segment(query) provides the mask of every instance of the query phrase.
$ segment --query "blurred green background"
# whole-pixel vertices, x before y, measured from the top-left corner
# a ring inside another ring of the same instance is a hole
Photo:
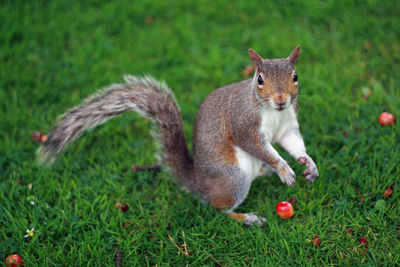
[[[0,1],[0,253],[1,259],[12,253],[21,254],[27,266],[51,266],[114,265],[115,247],[122,252],[124,266],[172,266],[319,265],[400,265],[399,186],[399,126],[381,127],[377,121],[380,112],[389,111],[399,118],[400,1],[102,1],[17,1]],[[172,88],[181,107],[187,139],[191,143],[193,121],[202,101],[215,88],[244,79],[242,72],[250,62],[247,51],[251,46],[265,58],[286,57],[298,43],[302,48],[302,53],[296,66],[300,85],[300,106],[299,121],[309,154],[315,159],[320,171],[320,178],[309,188],[301,177],[302,168],[282,150],[282,155],[289,161],[298,175],[299,182],[295,188],[284,187],[277,176],[256,180],[246,201],[237,211],[242,212],[256,212],[269,220],[265,228],[246,227],[231,220],[193,198],[176,186],[168,174],[131,173],[130,166],[155,163],[153,142],[148,132],[151,128],[150,123],[135,114],[126,114],[87,134],[70,146],[51,169],[38,167],[35,162],[35,151],[38,146],[30,136],[35,131],[48,132],[58,116],[102,87],[122,80],[123,74],[149,74],[165,81]],[[284,221],[277,217],[274,210],[276,202],[296,197],[294,218]],[[116,202],[126,202],[131,208],[124,213],[114,207]],[[173,243],[179,246],[186,244],[191,256],[184,256]],[[393,184],[394,194],[385,200],[383,191]],[[24,238],[27,228],[36,230],[33,238]],[[314,246],[311,240],[317,235],[322,239],[321,246]],[[368,247],[358,241],[364,235],[369,242]],[[345,228],[352,228],[353,234],[346,233]],[[384,204],[375,205],[380,200],[384,200]]]

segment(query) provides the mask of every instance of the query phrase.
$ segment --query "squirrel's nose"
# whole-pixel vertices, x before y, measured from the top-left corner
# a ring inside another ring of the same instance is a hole
[[[285,105],[286,104],[286,100],[280,99],[276,99],[278,100],[275,100],[276,105],[281,106]]]
[[[279,94],[275,96],[274,99],[275,104],[279,106],[280,107],[281,107],[286,104],[287,100],[287,97],[283,96],[285,95]]]

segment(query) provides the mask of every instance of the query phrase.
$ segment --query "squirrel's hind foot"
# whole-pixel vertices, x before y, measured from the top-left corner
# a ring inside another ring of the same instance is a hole
[[[266,219],[257,215],[253,213],[242,213],[228,212],[227,215],[232,218],[247,225],[255,225],[259,227],[263,227],[267,221]]]

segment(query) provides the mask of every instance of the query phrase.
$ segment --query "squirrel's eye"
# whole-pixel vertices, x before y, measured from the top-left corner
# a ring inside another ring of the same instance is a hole
[[[295,73],[293,77],[293,81],[296,82],[298,81],[298,77],[296,73]]]
[[[258,83],[259,85],[263,85],[264,82],[262,77],[261,76],[260,74],[258,77]]]

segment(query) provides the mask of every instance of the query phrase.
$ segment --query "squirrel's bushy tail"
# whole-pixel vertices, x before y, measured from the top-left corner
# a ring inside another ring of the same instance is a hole
[[[57,155],[70,143],[84,133],[85,130],[94,128],[112,118],[127,111],[135,111],[154,122],[158,128],[158,134],[156,135],[161,145],[161,159],[163,164],[188,187],[193,174],[193,159],[188,150],[185,139],[182,124],[181,114],[179,108],[172,92],[165,83],[157,81],[149,76],[141,78],[128,75],[124,77],[125,83],[119,84],[113,84],[99,93],[89,98],[82,104],[73,108],[61,116],[60,120],[53,130],[49,133],[47,141],[38,149],[38,159],[41,164],[52,163]]]

